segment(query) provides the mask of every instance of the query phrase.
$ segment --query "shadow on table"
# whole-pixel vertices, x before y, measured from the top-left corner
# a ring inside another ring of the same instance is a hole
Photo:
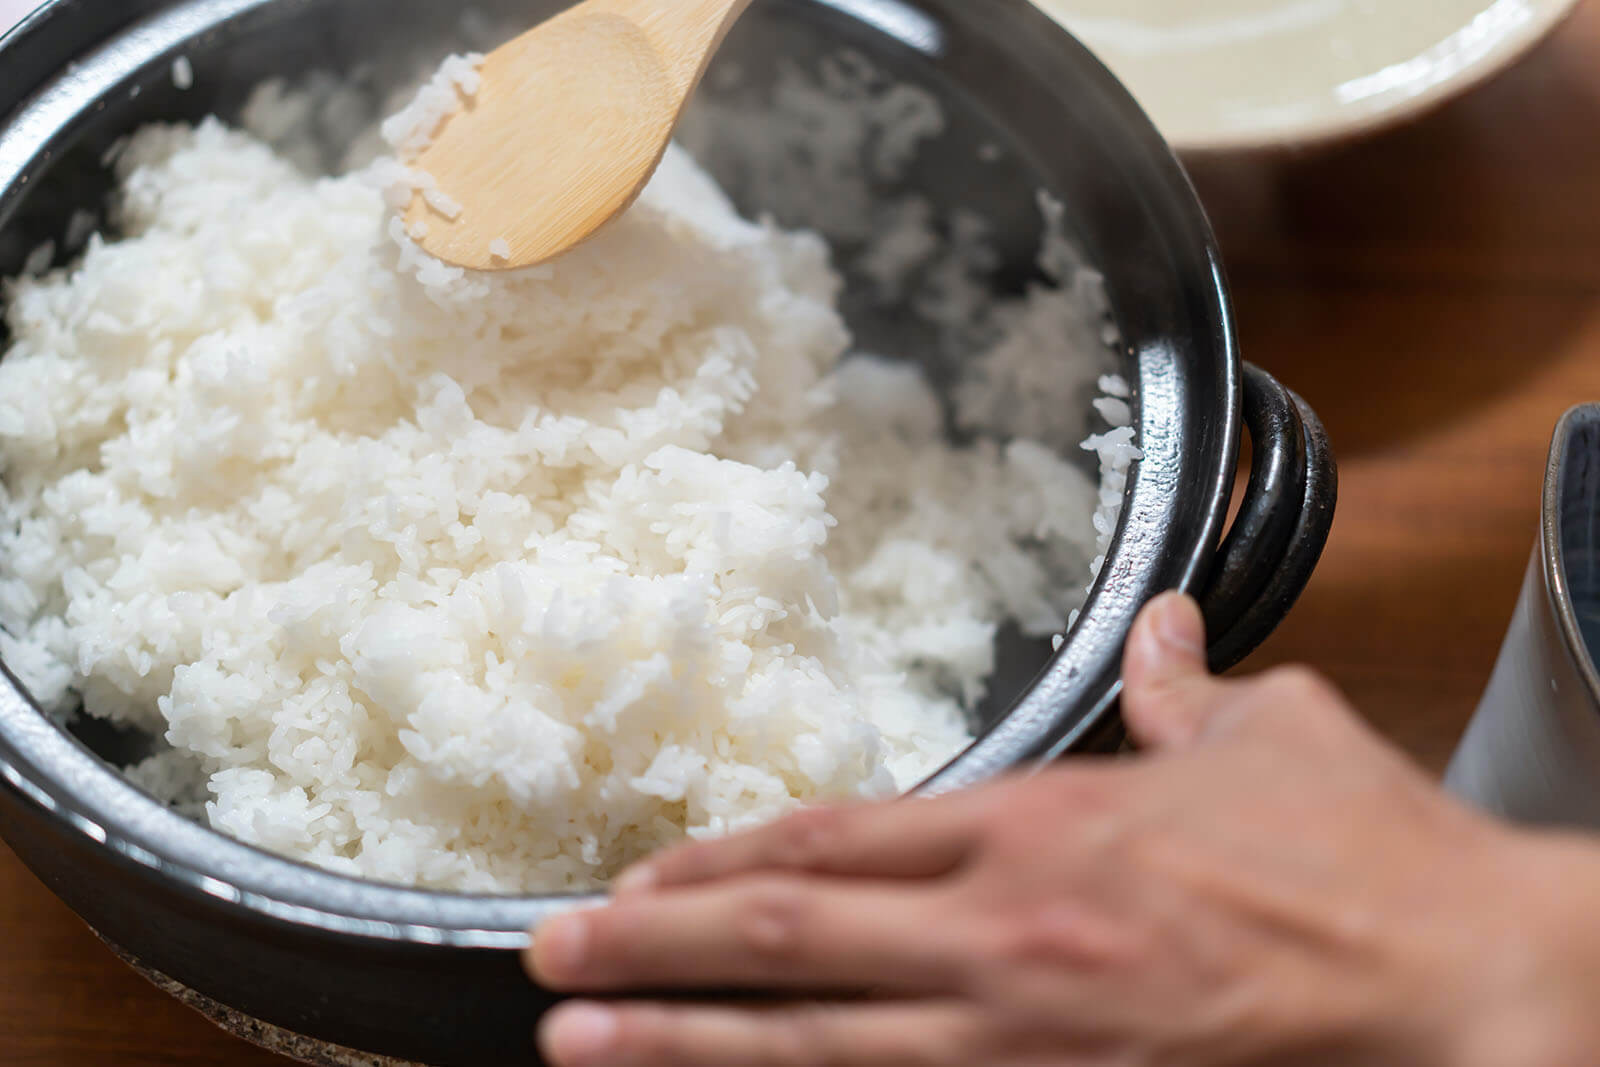
[[[1600,66],[1580,47],[1600,33],[1600,15],[1591,8],[1509,74],[1420,122],[1362,142],[1303,153],[1188,161],[1221,240],[1236,294],[1244,352],[1303,393],[1326,419],[1341,454],[1352,457],[1437,430],[1512,391],[1561,354],[1566,342],[1595,312],[1600,288],[1600,239],[1594,207],[1600,186]]]

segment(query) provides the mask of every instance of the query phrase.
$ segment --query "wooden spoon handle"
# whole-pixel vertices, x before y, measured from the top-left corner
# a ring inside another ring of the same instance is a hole
[[[591,10],[616,14],[633,22],[641,28],[662,57],[676,88],[687,97],[698,83],[727,33],[751,4],[753,0],[591,0]]]

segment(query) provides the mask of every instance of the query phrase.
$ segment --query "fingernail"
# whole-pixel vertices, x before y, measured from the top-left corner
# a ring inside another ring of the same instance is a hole
[[[534,932],[534,950],[532,955],[540,978],[569,978],[581,972],[586,958],[588,935],[587,920],[581,915],[567,915],[548,920]]]
[[[612,1048],[619,1028],[616,1012],[600,1004],[589,1002],[573,1002],[553,1010],[541,1033],[547,1058],[569,1067],[600,1063]]]
[[[1155,614],[1154,629],[1162,643],[1173,650],[1191,654],[1204,651],[1205,641],[1203,622],[1192,602],[1182,594],[1168,593],[1163,595],[1151,606]]]
[[[658,884],[659,878],[654,868],[647,863],[640,863],[624,871],[615,881],[613,887],[613,894],[637,893],[653,889]]]

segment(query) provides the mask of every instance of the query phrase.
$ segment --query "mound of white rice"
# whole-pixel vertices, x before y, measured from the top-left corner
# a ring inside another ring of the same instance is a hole
[[[1119,468],[1102,489],[1052,450],[1025,440],[951,447],[939,401],[912,365],[857,358],[834,303],[839,283],[820,238],[745,222],[688,156],[675,149],[636,208],[590,243],[543,269],[471,276],[420,255],[384,203],[393,161],[341,178],[310,178],[253,136],[211,122],[141,131],[119,156],[118,241],[94,239],[74,267],[7,285],[10,348],[1,364],[0,653],[42,703],[160,732],[174,750],[132,773],[150,785],[203,776],[209,824],[236,837],[340,872],[426,887],[501,892],[586,888],[665,842],[747,826],[809,802],[893,793],[935,769],[970,740],[962,709],[982,696],[997,626],[1010,619],[1038,636],[1063,630],[1121,501]],[[1108,467],[1126,466],[1130,430],[1113,439]]]

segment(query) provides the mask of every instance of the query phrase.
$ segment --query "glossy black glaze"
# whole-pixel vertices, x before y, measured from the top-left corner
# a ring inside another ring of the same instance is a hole
[[[925,86],[941,100],[950,124],[905,180],[941,207],[968,206],[989,220],[1015,279],[1027,277],[1040,225],[1032,193],[1042,186],[1067,204],[1075,235],[1106,278],[1126,353],[1144,459],[1134,469],[1120,531],[1081,621],[1060,655],[1039,644],[1008,640],[979,741],[922,787],[940,792],[1115,740],[1120,648],[1138,607],[1163,589],[1204,590],[1224,524],[1246,404],[1266,471],[1253,478],[1246,523],[1232,539],[1211,592],[1222,660],[1237,659],[1270,631],[1305,583],[1331,522],[1333,468],[1319,424],[1293,395],[1239,362],[1219,256],[1184,173],[1142,113],[1100,64],[1025,0],[763,0],[737,29],[720,61],[740,64],[759,84],[781,57],[804,64],[842,48],[856,49],[894,77]],[[346,879],[269,856],[178,817],[130,786],[84,744],[43,721],[14,683],[0,689],[0,832],[53,889],[113,943],[185,985],[275,1025],[370,1052],[446,1064],[530,1063],[529,1032],[549,998],[518,980],[515,955],[530,925],[585,898],[487,898],[407,890]],[[249,86],[265,76],[372,63],[375,90],[398,79],[402,56],[439,53],[456,43],[457,6],[426,0],[54,0],[0,44],[0,274],[12,272],[32,245],[60,233],[72,208],[99,203],[109,184],[97,160],[114,139],[145,121],[235,112]],[[524,26],[558,8],[557,0],[485,0],[476,6]],[[183,94],[171,86],[170,65],[179,54],[193,60],[197,89]],[[859,334],[902,326],[847,307]],[[1004,164],[977,162],[989,144],[1002,149]],[[738,173],[717,174],[739,196]]]
[[[1237,664],[1258,647],[1285,616],[1306,585],[1330,534],[1337,498],[1337,469],[1326,430],[1310,406],[1261,369],[1246,363],[1244,389],[1245,419],[1253,441],[1252,471],[1236,520],[1220,549],[1203,596],[1211,639],[1210,657],[1213,668],[1221,671]]]

